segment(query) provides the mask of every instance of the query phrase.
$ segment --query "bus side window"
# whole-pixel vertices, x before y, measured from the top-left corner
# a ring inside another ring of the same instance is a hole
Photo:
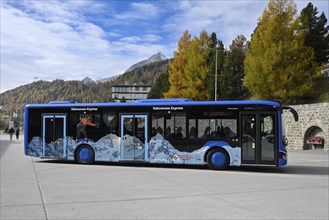
[[[157,135],[158,134],[162,135],[163,137],[164,133],[164,115],[160,114],[154,114],[152,117],[152,135],[153,137]]]
[[[92,117],[91,123],[92,121],[95,125],[95,128],[98,129],[100,128],[100,115],[98,112],[97,114],[93,114]]]
[[[201,139],[208,139],[208,138],[210,135],[211,129],[210,124],[210,120],[208,119],[198,119],[198,138]]]
[[[117,114],[114,112],[108,112],[103,114],[103,130],[105,130],[105,133],[109,133],[116,134],[118,133],[117,126]]]
[[[167,125],[166,132],[166,138],[174,140],[181,140],[186,138],[186,115],[182,114],[173,115],[170,116],[172,117],[167,117],[166,120],[166,127]]]
[[[220,123],[222,127],[222,132],[225,137],[236,137],[237,135],[237,119],[221,119]]]
[[[196,139],[197,137],[196,121],[196,119],[189,119],[189,139]]]

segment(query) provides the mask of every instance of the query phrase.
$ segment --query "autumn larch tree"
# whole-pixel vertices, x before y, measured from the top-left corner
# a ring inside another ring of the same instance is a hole
[[[177,51],[174,52],[174,57],[173,61],[169,62],[169,78],[170,88],[168,92],[164,93],[164,97],[167,98],[177,98],[182,97],[182,91],[187,88],[184,88],[182,83],[185,79],[185,67],[187,62],[186,59],[186,51],[189,46],[191,43],[191,36],[188,32],[187,30],[186,30],[183,35],[178,42],[178,47]]]
[[[308,95],[311,91],[313,86],[315,67],[313,49],[304,44],[305,38],[305,34],[302,30],[299,20],[295,18],[296,14],[296,4],[291,0],[269,0],[268,7],[264,11],[256,29],[253,34],[249,46],[249,50],[246,52],[244,85],[251,91],[253,98],[264,99],[278,99],[286,103],[293,103]]]
[[[209,39],[208,34],[204,31],[202,31],[199,38],[195,37],[187,49],[186,54],[186,59],[187,63],[184,69],[185,75],[182,85],[183,83],[182,97],[188,98],[192,100],[209,100],[210,96],[207,90],[206,81],[207,76],[209,69],[208,71],[207,61],[209,53],[209,50],[201,48],[204,46],[209,46]]]

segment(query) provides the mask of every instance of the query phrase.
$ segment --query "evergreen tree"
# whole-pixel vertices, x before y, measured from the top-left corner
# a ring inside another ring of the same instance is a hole
[[[255,98],[266,99],[280,99],[285,102],[294,102],[308,95],[312,89],[313,83],[313,76],[315,71],[313,59],[313,49],[304,45],[305,38],[305,34],[299,24],[294,18],[296,14],[296,4],[291,0],[269,0],[268,9],[265,9],[256,29],[252,36],[248,51],[246,52],[245,67],[245,73],[244,84],[251,92]]]
[[[231,42],[233,43],[230,46],[230,50],[227,54],[225,60],[224,69],[223,74],[220,75],[220,99],[224,100],[235,99],[240,99],[244,92],[243,86],[244,70],[244,64],[246,45],[246,38],[241,35]]]
[[[167,71],[161,74],[156,80],[154,85],[148,95],[148,98],[163,98],[164,96],[163,94],[168,91],[170,86],[169,81],[169,71],[167,68]]]
[[[177,98],[182,97],[181,90],[182,92],[185,88],[183,86],[182,82],[185,81],[185,69],[184,71],[186,64],[186,52],[191,42],[191,36],[188,32],[187,30],[186,30],[183,35],[178,42],[178,47],[177,51],[174,52],[174,57],[173,61],[169,62],[169,77],[170,87],[169,91],[164,94],[165,99],[166,98]]]
[[[206,80],[208,72],[207,59],[208,59],[209,51],[202,48],[203,45],[209,45],[209,39],[208,34],[204,31],[202,31],[199,38],[195,37],[188,47],[186,51],[186,65],[184,69],[185,75],[184,79],[182,83],[184,90],[181,91],[183,97],[188,98],[192,100],[209,100],[210,96],[207,90],[206,84]]]
[[[329,36],[328,32],[329,30],[329,26],[326,27],[327,19],[324,13],[319,16],[316,15],[319,13],[316,7],[314,7],[312,3],[308,3],[308,5],[301,11],[300,18],[302,24],[305,32],[307,33],[305,39],[305,45],[312,47],[314,50],[314,57],[316,62],[320,65],[324,64],[328,62],[329,54]]]

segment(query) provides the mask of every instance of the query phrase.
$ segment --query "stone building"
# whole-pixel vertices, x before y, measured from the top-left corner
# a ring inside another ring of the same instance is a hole
[[[284,124],[285,124],[286,136],[288,139],[289,143],[288,147],[292,149],[301,149],[305,150],[310,149],[322,149],[325,151],[329,151],[329,103],[319,103],[317,104],[297,105],[291,106],[298,112],[299,116],[299,121],[297,122],[294,121],[292,114],[287,112],[283,114]],[[321,143],[314,143],[310,141],[315,138],[319,139]]]

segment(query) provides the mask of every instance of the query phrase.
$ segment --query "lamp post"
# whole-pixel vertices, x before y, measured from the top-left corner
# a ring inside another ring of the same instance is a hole
[[[215,60],[216,58],[215,69],[215,101],[217,101],[217,61],[218,63],[217,59],[218,45],[217,43],[215,47],[215,54],[216,54],[215,58],[216,56]]]
[[[218,69],[217,65],[218,67],[217,62],[218,62],[217,60],[219,47],[217,43],[215,46],[215,48],[211,48],[207,46],[201,46],[200,48],[204,49],[215,50],[215,60],[216,58],[215,65],[215,101],[217,101],[217,67]]]

